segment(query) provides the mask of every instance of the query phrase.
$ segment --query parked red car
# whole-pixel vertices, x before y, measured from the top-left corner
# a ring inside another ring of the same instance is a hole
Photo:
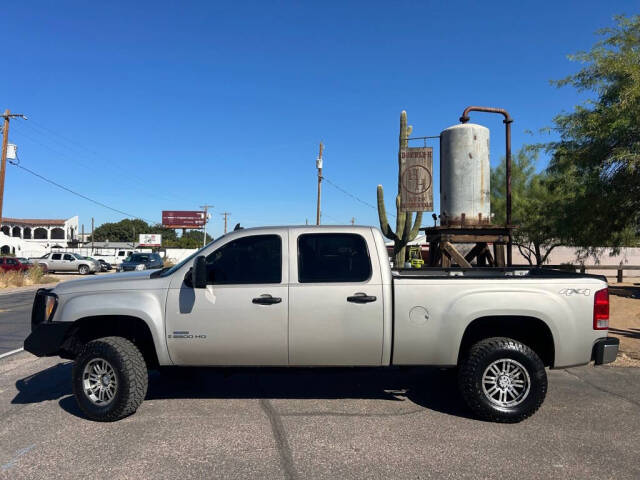
[[[25,271],[29,269],[29,265],[21,262],[16,258],[12,257],[0,257],[0,270],[14,270]]]

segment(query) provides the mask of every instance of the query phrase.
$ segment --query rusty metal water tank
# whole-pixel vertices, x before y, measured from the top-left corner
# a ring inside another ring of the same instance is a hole
[[[441,132],[440,141],[440,195],[441,225],[481,225],[490,223],[490,172],[489,149],[489,129],[481,125],[465,123],[450,127]]]

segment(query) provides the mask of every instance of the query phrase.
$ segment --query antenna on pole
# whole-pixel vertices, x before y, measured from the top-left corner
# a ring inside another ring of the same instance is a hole
[[[321,221],[321,189],[322,175],[323,161],[322,157],[323,153],[323,149],[324,147],[322,142],[320,142],[319,147],[319,154],[316,163],[318,180],[317,193],[317,210],[316,225],[320,225]]]
[[[208,209],[214,207],[214,205],[204,205],[199,207],[204,210],[204,216],[203,237],[203,248],[206,244],[206,237],[207,235],[206,230],[208,219]]]

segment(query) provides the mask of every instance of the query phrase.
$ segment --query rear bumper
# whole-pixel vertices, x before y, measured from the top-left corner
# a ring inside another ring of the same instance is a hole
[[[26,339],[24,343],[24,349],[29,352],[39,357],[55,355],[60,351],[62,344],[68,331],[72,325],[72,322],[46,322],[38,325],[33,328],[32,332]]]
[[[613,362],[617,356],[619,348],[619,339],[614,337],[608,337],[597,340],[593,347],[592,354],[592,359],[596,365],[600,365]]]

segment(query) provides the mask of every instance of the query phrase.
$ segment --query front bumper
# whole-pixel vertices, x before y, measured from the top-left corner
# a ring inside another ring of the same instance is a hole
[[[49,356],[58,354],[68,331],[72,325],[72,322],[46,322],[35,326],[29,336],[25,339],[24,346],[25,350],[37,356]]]
[[[600,365],[613,362],[617,356],[619,348],[619,339],[614,337],[608,337],[597,340],[593,347],[592,354],[592,359],[596,365]]]

